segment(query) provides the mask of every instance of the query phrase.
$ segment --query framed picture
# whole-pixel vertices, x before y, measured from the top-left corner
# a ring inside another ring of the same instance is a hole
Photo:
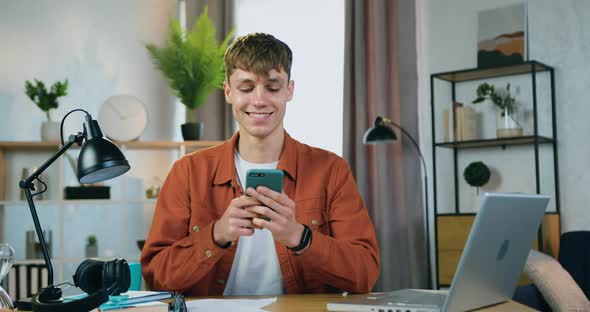
[[[484,68],[497,66],[518,64],[523,62],[528,59],[527,50],[527,12],[525,4],[512,5],[512,6],[481,11],[478,14],[478,68]]]

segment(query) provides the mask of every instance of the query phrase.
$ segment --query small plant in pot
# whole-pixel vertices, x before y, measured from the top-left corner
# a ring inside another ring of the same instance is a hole
[[[47,121],[42,124],[41,131],[41,137],[43,141],[59,141],[59,122],[54,122],[51,117],[50,111],[59,107],[59,98],[67,95],[68,81],[67,79],[62,82],[60,81],[55,82],[48,91],[43,82],[36,79],[34,79],[34,84],[29,81],[25,81],[25,94],[43,111],[44,111],[47,117]]]
[[[155,65],[169,81],[169,84],[179,99],[189,110],[189,121],[181,126],[184,140],[197,140],[202,138],[202,131],[203,127],[201,123],[196,123],[194,111],[203,104],[211,93],[216,89],[221,89],[225,78],[224,63],[224,53],[233,34],[233,29],[226,37],[220,45],[215,38],[216,29],[208,15],[208,10],[207,6],[197,20],[192,30],[183,31],[178,20],[171,20],[168,38],[165,47],[158,47],[153,44],[146,44],[147,49]]]
[[[496,122],[497,126],[496,135],[498,138],[505,137],[523,136],[523,130],[514,117],[517,103],[515,97],[511,95],[510,83],[507,84],[505,89],[495,87],[493,84],[483,83],[478,86],[476,92],[477,98],[471,102],[475,104],[481,103],[488,99],[492,102],[497,109],[498,113]]]
[[[87,238],[85,249],[85,257],[88,258],[94,258],[98,257],[98,246],[97,239],[95,235],[89,235]]]
[[[464,178],[467,183],[471,186],[476,187],[478,196],[479,194],[479,188],[485,185],[489,181],[491,174],[490,168],[481,161],[477,161],[469,164],[465,169],[463,173]]]

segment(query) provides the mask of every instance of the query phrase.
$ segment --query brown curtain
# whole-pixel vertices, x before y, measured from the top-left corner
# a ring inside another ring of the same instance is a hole
[[[418,140],[418,101],[415,26],[415,5],[413,0],[369,0],[361,1],[349,0],[346,5],[344,109],[344,156],[350,165],[375,226],[381,253],[381,272],[374,291],[389,291],[404,288],[428,288],[427,255],[422,188],[422,175],[419,156],[411,141],[396,129],[398,140],[394,144],[380,145],[363,145],[362,141],[365,131],[372,126],[376,116],[381,115],[392,120]]]
[[[215,90],[201,107],[194,111],[196,117],[195,121],[204,122],[204,135],[203,140],[225,140],[230,138],[235,131],[234,121],[230,105],[226,103],[222,90]],[[216,26],[217,34],[217,40],[221,42],[234,25],[233,20],[233,0],[187,0],[187,28],[191,29],[199,16],[203,11],[204,5],[208,6],[208,14]],[[187,114],[192,113],[187,110]]]

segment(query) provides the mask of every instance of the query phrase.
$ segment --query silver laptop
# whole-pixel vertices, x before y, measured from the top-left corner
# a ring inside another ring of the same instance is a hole
[[[543,195],[486,193],[480,209],[476,217],[449,291],[408,289],[378,294],[370,294],[364,297],[326,304],[329,311],[404,312],[467,311],[503,302],[511,298],[517,286],[518,281],[550,198]]]

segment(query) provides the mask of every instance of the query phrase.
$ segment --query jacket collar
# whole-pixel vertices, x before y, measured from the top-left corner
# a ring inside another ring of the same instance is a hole
[[[234,152],[239,139],[239,130],[227,141],[222,145],[222,153],[220,156],[217,170],[214,179],[214,184],[218,185],[225,184],[231,180],[233,186],[238,185],[236,176],[236,172],[234,156]],[[282,170],[293,180],[296,180],[297,174],[297,143],[285,130],[284,135],[284,141],[277,169]]]

